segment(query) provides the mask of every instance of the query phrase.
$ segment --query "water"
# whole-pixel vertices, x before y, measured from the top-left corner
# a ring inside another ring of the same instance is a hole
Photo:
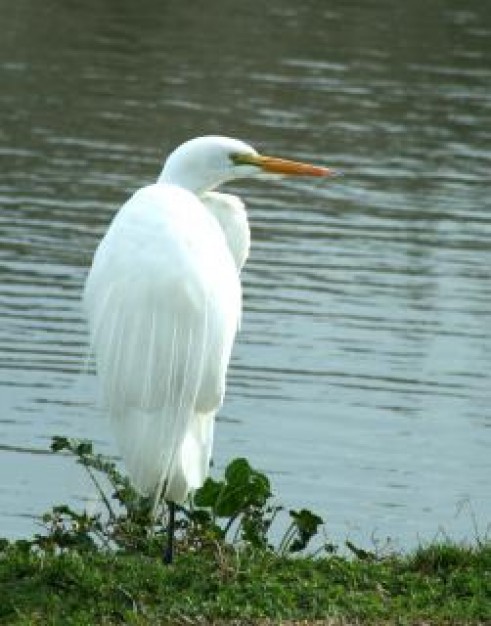
[[[25,536],[37,528],[34,516],[59,502],[84,500],[92,494],[78,468],[68,460],[43,454],[54,434],[92,438],[102,452],[115,453],[107,423],[96,407],[96,383],[84,370],[86,333],[79,306],[80,293],[93,251],[118,206],[135,189],[156,179],[164,155],[180,142],[196,134],[220,133],[240,137],[264,151],[325,164],[344,170],[344,178],[327,184],[295,179],[274,186],[246,181],[229,187],[247,201],[253,233],[253,250],[243,277],[245,293],[243,327],[233,357],[226,402],[220,414],[214,455],[217,469],[239,454],[270,474],[276,491],[287,506],[309,506],[326,518],[328,535],[338,541],[348,537],[365,544],[391,536],[400,547],[410,547],[443,529],[454,538],[471,540],[490,524],[491,420],[491,211],[489,173],[491,169],[491,11],[479,1],[403,5],[376,0],[333,5],[273,0],[265,6],[216,2],[197,12],[189,3],[147,1],[143,3],[24,1],[1,4],[1,133],[2,179],[0,184],[1,292],[0,536]]]

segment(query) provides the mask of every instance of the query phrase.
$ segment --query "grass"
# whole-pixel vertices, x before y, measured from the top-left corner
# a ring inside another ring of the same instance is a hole
[[[53,448],[73,454],[100,486],[94,472],[103,473],[115,490],[111,496],[101,496],[108,509],[107,519],[74,512],[64,504],[42,517],[46,526],[45,534],[17,542],[0,541],[0,624],[80,626],[125,624],[136,625],[230,625],[309,624],[342,625],[391,624],[414,626],[491,624],[491,542],[479,540],[474,547],[444,543],[422,547],[409,555],[380,556],[349,545],[351,556],[341,556],[330,543],[317,557],[307,555],[309,539],[317,533],[321,519],[307,510],[289,512],[291,523],[279,547],[270,546],[268,531],[277,513],[288,514],[272,504],[268,478],[251,468],[244,459],[231,462],[222,481],[209,481],[187,509],[181,509],[177,557],[173,565],[163,565],[161,557],[165,527],[153,525],[149,533],[147,508],[139,508],[129,484],[108,461],[93,453],[89,444],[57,439]]]
[[[491,546],[472,548],[453,545],[437,545],[418,550],[414,555],[376,560],[350,559],[334,555],[318,558],[280,556],[264,550],[241,550],[217,544],[200,552],[180,554],[173,565],[165,566],[159,558],[99,551],[82,553],[71,551],[58,554],[35,553],[23,543],[6,545],[0,560],[0,623],[13,625],[42,624],[78,625],[129,624],[141,625],[230,623],[251,624],[267,619],[280,623],[286,620],[302,620],[307,623],[329,618],[340,624],[491,624]]]

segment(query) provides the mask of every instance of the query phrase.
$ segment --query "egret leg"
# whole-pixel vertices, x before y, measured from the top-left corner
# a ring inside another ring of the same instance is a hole
[[[173,562],[174,544],[175,517],[175,503],[171,501],[168,502],[169,514],[167,529],[167,543],[164,551],[163,560],[165,564],[170,564]]]

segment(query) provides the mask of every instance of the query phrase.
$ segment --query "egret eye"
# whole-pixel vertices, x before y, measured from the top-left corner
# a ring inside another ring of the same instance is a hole
[[[241,165],[255,165],[255,164],[251,158],[252,155],[243,153],[232,153],[231,155],[230,153],[230,158],[234,165],[240,166]]]

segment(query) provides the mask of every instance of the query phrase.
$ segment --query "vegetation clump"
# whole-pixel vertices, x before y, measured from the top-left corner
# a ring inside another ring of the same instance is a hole
[[[491,545],[485,541],[475,547],[441,544],[421,548],[411,555],[380,555],[348,545],[352,556],[342,556],[334,546],[326,541],[315,553],[308,553],[311,539],[318,534],[323,520],[309,510],[285,511],[274,501],[268,478],[243,459],[231,461],[221,480],[208,479],[186,507],[179,507],[177,557],[174,564],[166,567],[161,558],[165,542],[166,519],[162,511],[152,511],[152,502],[141,499],[111,461],[93,452],[91,443],[54,438],[52,449],[74,455],[92,477],[105,508],[98,514],[78,512],[62,504],[43,516],[44,531],[29,540],[0,542],[0,624],[58,624],[68,625],[249,624],[298,623],[309,624],[491,624]],[[278,515],[288,516],[289,524],[280,542],[272,542],[269,531]]]

